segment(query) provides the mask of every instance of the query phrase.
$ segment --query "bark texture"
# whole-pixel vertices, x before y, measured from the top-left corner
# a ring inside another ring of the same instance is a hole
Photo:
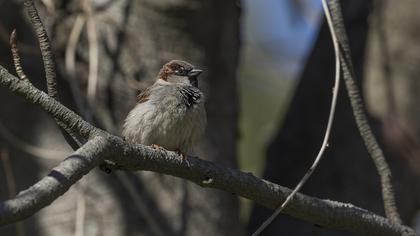
[[[420,81],[418,78],[420,57],[419,56],[420,48],[418,42],[420,35],[417,30],[420,25],[419,18],[414,9],[420,5],[415,1],[408,1],[398,4],[391,1],[375,1],[376,9],[372,18],[372,24],[374,27],[370,30],[369,35],[366,72],[367,78],[366,84],[369,92],[367,98],[368,104],[374,115],[383,121],[383,127],[386,140],[392,149],[396,153],[410,163],[410,167],[418,174],[420,173],[420,148],[419,144],[420,132],[420,126],[418,121],[420,117],[419,103],[420,99],[419,95]]]

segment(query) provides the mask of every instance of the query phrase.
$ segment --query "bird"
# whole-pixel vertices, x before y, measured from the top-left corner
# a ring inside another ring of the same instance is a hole
[[[195,68],[188,62],[180,60],[171,60],[163,66],[153,84],[138,95],[137,103],[132,110],[128,113],[123,126],[122,134],[126,141],[150,146],[155,149],[162,148],[171,151],[175,151],[181,156],[183,160],[186,160],[186,154],[190,154],[203,136],[204,134],[207,120],[205,106],[205,100],[203,92],[198,87],[198,77],[203,71]]]

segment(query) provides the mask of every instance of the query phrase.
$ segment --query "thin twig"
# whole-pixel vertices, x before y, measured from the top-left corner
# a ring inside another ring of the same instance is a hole
[[[88,34],[89,48],[89,71],[87,95],[90,106],[93,106],[95,100],[98,83],[98,59],[99,55],[98,48],[96,25],[96,23],[93,16],[92,16],[88,18],[87,23]]]
[[[336,0],[331,0],[330,4],[329,4],[334,24],[334,31],[336,32],[339,43],[341,53],[340,58],[343,73],[343,77],[351,104],[353,110],[353,114],[360,134],[369,153],[376,167],[381,180],[382,194],[386,216],[393,222],[400,224],[401,220],[396,205],[394,192],[392,184],[392,176],[391,171],[383,153],[368,123],[359,89],[356,84],[353,66],[351,60],[350,48],[348,42],[341,13],[341,8],[339,2]]]
[[[46,76],[48,94],[52,97],[58,100],[58,96],[56,80],[56,76],[55,65],[48,36],[36,9],[33,0],[25,0],[24,4],[26,8],[30,18],[31,23],[36,33],[40,48],[44,64],[44,68]]]
[[[23,43],[20,43],[19,46],[20,52],[25,55],[38,55],[39,53],[39,49],[31,45]],[[0,22],[0,42],[6,44],[10,43],[10,32],[9,30],[5,28],[4,23],[5,22]]]
[[[86,109],[83,102],[79,85],[78,80],[76,77],[76,61],[75,57],[76,53],[77,45],[78,44],[83,27],[87,19],[82,14],[78,14],[75,20],[72,28],[70,32],[69,39],[66,47],[65,54],[65,66],[68,77],[68,79],[75,103],[78,111],[83,113]]]
[[[83,7],[86,14],[87,22],[87,32],[89,47],[89,70],[88,81],[87,96],[89,105],[93,107],[96,95],[98,80],[98,65],[99,56],[98,41],[96,21],[94,11],[91,6],[91,2],[87,0],[83,0]]]
[[[322,158],[325,151],[328,146],[329,139],[334,118],[338,95],[339,90],[340,78],[340,57],[337,38],[334,32],[330,14],[325,0],[322,0],[323,7],[325,15],[330,31],[334,48],[335,54],[335,80],[333,90],[331,103],[329,116],[326,130],[324,136],[323,142],[319,151],[312,165],[308,170],[300,181],[291,193],[286,199],[275,211],[269,218],[265,220],[261,226],[251,235],[257,236],[280,214],[293,198],[297,192],[301,189],[317,167]]]
[[[86,205],[85,188],[86,177],[82,179],[77,183],[76,184],[77,193],[76,206],[76,212],[75,229],[74,236],[84,236],[85,228]]]
[[[27,10],[32,26],[36,33],[39,44],[44,65],[45,74],[47,83],[47,87],[48,95],[55,99],[59,101],[56,78],[55,63],[51,49],[51,45],[47,34],[44,26],[40,18],[37,10],[34,4],[33,0],[25,0],[24,4]],[[73,150],[75,150],[80,147],[83,141],[78,138],[74,133],[71,133],[71,130],[66,130],[59,121],[56,121],[59,126],[60,126],[60,130],[67,143],[70,145]]]
[[[17,46],[16,33],[16,29],[14,29],[11,34],[10,37],[10,41],[11,51],[13,59],[14,66],[17,74],[20,79],[24,80],[28,80],[28,79],[23,70],[21,65],[18,47]]]

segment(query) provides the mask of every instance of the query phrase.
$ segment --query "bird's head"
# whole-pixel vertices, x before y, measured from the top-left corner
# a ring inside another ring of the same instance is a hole
[[[157,78],[170,83],[179,84],[183,84],[198,87],[198,82],[197,78],[202,72],[202,70],[196,69],[189,63],[184,61],[178,60],[172,60],[164,65],[160,72]]]

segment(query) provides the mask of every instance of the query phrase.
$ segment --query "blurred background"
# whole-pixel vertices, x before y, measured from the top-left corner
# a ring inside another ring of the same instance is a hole
[[[240,169],[291,188],[296,185],[314,159],[320,146],[327,121],[334,74],[334,60],[330,36],[324,20],[320,0],[241,0],[115,0],[35,0],[36,5],[50,37],[57,64],[60,97],[63,103],[97,126],[119,135],[125,117],[136,101],[136,93],[151,85],[160,67],[170,59],[184,59],[205,70],[199,85],[207,96],[208,129],[197,155],[222,165]],[[229,193],[199,187],[177,178],[147,172],[106,174],[95,169],[48,207],[23,222],[0,228],[0,235],[249,235],[273,212]],[[385,152],[393,173],[398,206],[404,223],[420,230],[419,218],[420,130],[420,81],[417,77],[420,73],[420,20],[416,10],[420,5],[418,1],[343,0],[342,7],[358,83],[362,89],[370,123]],[[4,88],[0,88],[0,199],[4,200],[35,183],[71,152],[52,119],[39,109],[30,105]],[[336,116],[329,148],[319,167],[303,189],[304,193],[317,197],[352,203],[379,214],[384,215],[378,175],[357,131],[345,88],[341,86]],[[0,64],[14,73],[8,40],[10,33],[16,27],[23,68],[34,85],[45,90],[44,72],[38,45],[21,0],[0,0]],[[345,232],[321,228],[287,216],[279,216],[262,235],[353,235]]]

